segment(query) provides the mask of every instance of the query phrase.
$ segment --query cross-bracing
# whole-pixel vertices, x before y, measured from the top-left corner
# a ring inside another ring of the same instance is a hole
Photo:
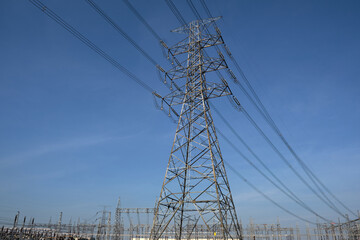
[[[220,33],[211,34],[207,29],[219,18],[212,18],[204,20],[197,20],[172,31],[187,34],[186,38],[168,50],[171,57],[176,59],[176,65],[168,71],[164,71],[164,82],[168,82],[174,90],[168,95],[164,97],[156,96],[160,98],[161,106],[167,105],[170,113],[174,113],[178,117],[178,123],[172,148],[164,180],[159,199],[157,203],[150,239],[158,239],[170,234],[175,239],[192,239],[196,234],[194,230],[200,225],[204,226],[207,237],[222,239],[241,239],[241,229],[239,225],[229,184],[208,100],[214,98],[232,95],[227,82],[223,79],[219,82],[206,80],[208,73],[228,68],[222,53],[218,51],[216,57],[204,56],[204,48],[209,48],[223,43]],[[180,62],[177,58],[180,55],[186,55],[185,60]],[[182,106],[179,115],[176,110],[177,106]]]

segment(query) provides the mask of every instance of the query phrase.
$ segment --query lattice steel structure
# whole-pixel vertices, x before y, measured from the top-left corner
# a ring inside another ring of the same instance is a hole
[[[204,20],[197,20],[172,31],[187,34],[186,38],[170,48],[165,45],[171,58],[173,59],[175,66],[168,71],[159,68],[164,74],[164,81],[173,91],[165,97],[155,94],[161,105],[161,109],[165,106],[169,108],[169,113],[178,116],[178,124],[161,192],[156,207],[150,239],[159,239],[164,236],[180,239],[196,239],[196,227],[201,225],[206,227],[205,232],[201,237],[221,239],[241,239],[241,229],[239,225],[227,176],[209,104],[208,99],[232,95],[227,82],[223,79],[217,82],[207,80],[208,73],[228,68],[223,55],[218,51],[215,57],[210,57],[203,50],[223,43],[220,31],[217,28],[214,34],[210,34],[210,28],[218,18],[212,18]],[[182,55],[186,55],[184,62],[178,59]],[[182,107],[179,115],[176,106]]]
[[[121,240],[121,236],[122,228],[121,219],[120,202],[120,197],[118,200],[117,206],[115,212],[115,218],[114,235],[114,239],[117,240]]]

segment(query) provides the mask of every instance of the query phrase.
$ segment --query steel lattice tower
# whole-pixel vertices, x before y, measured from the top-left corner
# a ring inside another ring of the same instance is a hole
[[[231,95],[227,82],[223,79],[220,83],[210,82],[205,79],[207,73],[228,67],[221,52],[217,52],[217,57],[209,57],[203,49],[224,43],[223,42],[220,32],[216,27],[216,33],[210,34],[209,27],[219,18],[213,18],[204,20],[197,20],[172,31],[187,34],[186,38],[174,46],[170,48],[163,44],[167,49],[174,62],[175,66],[168,71],[159,68],[165,75],[164,81],[174,90],[165,97],[155,94],[160,100],[162,109],[166,104],[169,109],[169,114],[174,113],[178,118],[177,128],[163,184],[156,208],[150,239],[158,239],[164,237],[179,239],[209,238],[224,239],[241,239],[241,229],[238,222],[234,204],[212,116],[208,99]],[[176,56],[186,55],[185,61],[180,62]],[[196,229],[202,229],[202,236],[197,236]],[[175,110],[176,106],[181,106],[180,114]]]

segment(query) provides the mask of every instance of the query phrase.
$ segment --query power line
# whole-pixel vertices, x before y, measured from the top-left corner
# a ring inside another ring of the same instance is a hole
[[[196,16],[198,20],[201,20],[202,19],[199,13],[196,9],[192,1],[193,0],[187,0],[187,2],[189,6],[193,12],[195,16]],[[207,32],[208,32],[208,31],[206,28]]]
[[[246,115],[249,121],[258,129],[261,134],[274,150],[286,164],[304,184],[322,201],[329,207],[345,218],[347,217],[342,213],[340,211],[330,200],[323,192],[313,180],[305,170],[305,172],[309,177],[316,187],[320,193],[319,195],[310,185],[295,169],[268,138],[262,131],[246,111]],[[245,94],[251,101],[261,114],[264,115],[264,113],[258,106],[239,81],[238,82],[230,69],[229,73],[237,84],[239,85]],[[187,2],[194,14],[198,19],[202,19],[191,0],[187,0]],[[232,55],[228,49],[225,44],[225,49],[228,55]],[[264,118],[269,122],[270,126],[272,126],[269,119],[265,114]],[[175,4],[171,7],[176,9]],[[242,76],[246,77],[241,70]],[[206,30],[208,33],[209,31],[207,28]],[[216,46],[218,50],[220,49]],[[254,90],[252,91],[256,94]],[[321,198],[320,194],[323,196]],[[179,12],[180,11],[174,11]],[[239,68],[241,71],[240,67]],[[216,27],[216,23],[215,24]]]
[[[159,42],[161,46],[160,46],[164,56],[170,61],[166,56],[166,52],[165,54],[164,48],[167,48],[167,46],[165,43],[152,27],[150,25],[141,15],[135,8],[128,0],[123,0],[123,1],[130,10],[150,32]],[[180,61],[179,63],[177,59],[175,59],[177,64],[180,65]]]
[[[281,159],[304,184],[321,200],[330,208],[343,217],[346,218],[346,216],[342,213],[334,206],[330,204],[321,196],[316,191],[298,172],[284,156],[274,144],[266,135],[253,119],[247,112],[244,108],[242,111],[246,117],[250,122],[257,130],[266,141],[277,154]]]
[[[248,98],[269,125],[276,133],[279,136],[291,153],[296,159],[306,174],[313,183],[320,193],[326,200],[327,202],[335,208],[337,208],[333,203],[325,194],[321,188],[319,186],[314,180],[314,178],[318,179],[317,178],[310,170],[294,151],[275,124],[273,120],[268,113],[258,97],[252,88],[250,88],[253,95],[254,95],[256,102],[254,100],[249,94],[239,81],[235,81],[235,84],[238,85],[243,92]],[[245,82],[249,89],[249,83],[245,75],[230,52],[226,46],[225,47],[226,51],[228,55],[233,61]]]
[[[240,82],[236,79],[234,79],[235,84],[239,86],[239,87],[245,95],[255,107],[259,112],[260,114],[264,116],[263,113],[259,107],[251,96]],[[334,209],[337,209],[338,213],[344,217],[343,213],[340,213],[340,209],[339,211],[336,206],[332,203],[326,195],[324,195],[323,191],[320,189],[319,188],[317,184],[312,181],[319,191],[324,198],[320,198],[320,200],[321,200],[330,207]],[[268,139],[267,142],[272,144],[269,145],[275,150],[271,145],[273,145],[271,140]],[[290,166],[291,165],[289,161],[288,163],[288,160],[282,157],[288,164],[286,165]],[[254,120],[250,121],[254,126],[255,121]],[[247,112],[246,114],[248,115],[247,118],[249,119],[250,118],[248,116],[250,116]],[[277,152],[279,155],[279,151],[278,150],[274,151]],[[321,196],[317,194],[315,194],[318,196]],[[266,116],[265,119],[266,120],[267,120]],[[232,73],[231,71],[230,76]],[[308,184],[305,185],[309,186]],[[265,136],[262,134],[261,134],[261,135]],[[306,181],[305,178],[304,181]]]
[[[148,54],[145,50],[136,43],[136,41],[131,38],[125,31],[120,28],[120,26],[115,23],[113,19],[102,10],[94,1],[90,0],[86,0],[89,5],[115,29],[119,33],[130,43],[151,63],[161,72],[162,68],[155,59]],[[146,22],[141,16],[129,2],[127,2],[127,6],[131,9],[133,10],[137,17],[140,17],[141,21],[145,24],[147,23]],[[149,29],[164,47],[166,47],[166,45],[149,25],[147,24],[147,26],[151,29]],[[175,84],[173,85],[177,88],[179,87]],[[177,64],[181,64],[177,61],[176,60]],[[165,86],[169,87],[168,85]]]
[[[327,202],[326,204],[330,207],[330,204],[341,216],[346,217],[340,211],[324,193],[322,190],[314,180],[313,178],[317,179],[319,183],[318,177],[316,177],[299,157],[292,148],[283,136],[264,106],[242,70],[236,60],[233,56],[225,44],[223,47],[232,61],[235,65],[240,74],[253,95],[257,103],[255,102],[245,89],[240,82],[236,81],[235,82],[241,89],[254,105],[260,113],[265,119],[268,123],[280,137],[292,154],[297,160],[301,166],[304,170],[306,174],[310,179]],[[196,17],[201,18],[201,17],[193,4],[191,0],[187,0],[187,2]],[[209,17],[212,16],[204,1],[202,1],[203,7],[204,5],[207,12]],[[320,182],[325,188],[325,185]],[[261,107],[259,109],[258,103]],[[343,206],[349,210],[345,205]],[[215,25],[216,27],[216,22]],[[310,175],[309,173],[310,170]]]
[[[336,208],[330,199],[326,196],[322,190],[314,180],[314,179],[324,188],[326,192],[334,198],[338,203],[355,216],[358,216],[352,211],[332,193],[318,178],[306,165],[304,162],[297,154],[285,138],[273,120],[265,107],[253,88],[240,66],[234,57],[229,50],[225,44],[223,49],[225,49],[229,57],[234,64],[244,81],[246,85],[251,92],[255,99],[257,104],[251,100],[258,110],[268,123],[278,135],[284,143],[291,153],[294,156],[310,179],[318,189],[323,196],[327,199],[332,206]],[[209,17],[212,17],[212,15],[204,0],[201,0],[201,4],[202,4]],[[192,0],[187,0],[189,4]],[[261,111],[257,105],[260,105]],[[197,13],[196,9],[195,10]]]
[[[42,1],[36,0],[29,0],[32,4],[56,22],[86,45],[118,69],[143,88],[147,91],[151,93],[155,92],[154,89],[147,84],[119,63],[105,52],[102,50],[74,28],[55,13],[41,2]]]
[[[208,16],[212,18],[212,15],[204,0],[200,0],[202,5],[203,5],[204,8],[207,13]]]
[[[240,178],[247,184],[256,191],[260,194],[265,198],[284,211],[293,216],[305,222],[316,225],[316,223],[313,222],[303,218],[292,212],[287,209],[276,202],[260,190],[253,184],[242,175],[241,175],[239,171],[238,171],[227,162],[224,160],[225,165],[231,170]]]
[[[118,33],[119,33],[130,43],[148,60],[150,61],[153,65],[158,66],[158,63],[142,48],[123,30],[115,23],[113,19],[108,16],[95,2],[91,0],[86,0],[87,3],[102,17],[115,29],[116,29]]]
[[[186,25],[187,23],[180,12],[178,10],[172,1],[173,0],[165,0],[165,1],[170,9],[178,20],[182,25]]]
[[[164,71],[162,68],[153,57],[152,57],[142,48],[123,30],[115,23],[113,19],[108,16],[102,9],[91,0],[86,0],[89,5],[114,28],[141,53],[144,57],[157,67],[158,71],[158,72],[163,71]],[[174,82],[170,87],[169,85],[165,83],[166,86],[171,89],[172,87],[173,86],[179,90],[181,89]],[[165,43],[160,39],[159,41],[163,47],[167,47]],[[159,37],[152,28],[151,30],[155,35],[155,37]],[[136,11],[129,2],[127,7],[132,7],[133,10]],[[141,17],[143,21],[144,19],[137,12],[136,16]],[[177,64],[180,65],[180,62],[176,61]],[[149,24],[148,27],[150,27],[151,28]],[[156,103],[155,101],[155,105],[157,105]],[[156,96],[156,94],[153,95]]]
[[[115,23],[113,19],[108,16],[102,9],[91,0],[86,0],[91,7],[101,16],[114,28],[128,41],[149,61],[155,66],[156,66],[159,71],[163,70],[156,60],[152,57],[142,48],[123,30]],[[150,31],[153,35],[154,37],[158,39],[162,46],[163,51],[163,47],[167,47],[164,41],[161,40],[159,36],[146,22],[130,3],[125,0],[124,1],[127,5],[132,11],[140,20],[143,24],[145,24]],[[175,59],[176,64],[181,65],[179,61]],[[178,89],[180,88],[174,83],[173,85]],[[170,88],[172,87],[165,84],[165,85]]]
[[[158,41],[162,41],[161,37],[156,33],[156,32],[148,23],[141,15],[133,6],[128,0],[123,0],[123,1],[127,6],[134,14],[146,27],[151,33]]]
[[[333,209],[339,214],[343,216],[341,212],[332,204],[325,201],[306,181],[292,166],[288,161],[280,152],[270,140],[266,136],[246,111],[247,117],[254,126],[259,130],[261,130],[261,135],[266,138],[267,141],[275,151],[286,164],[300,179],[309,189],[327,205],[331,208]],[[187,0],[187,2],[189,6],[194,14],[196,18],[201,19],[201,17],[199,13],[192,2],[192,0]],[[244,89],[240,82],[236,81],[235,81],[241,88],[247,97],[253,102],[256,107],[258,107],[257,105],[252,98],[248,93],[245,88]],[[234,75],[233,74],[230,70],[230,75]],[[234,81],[237,78],[233,77]],[[205,30],[209,33],[208,29]],[[325,197],[327,201],[329,199]],[[288,193],[292,193],[291,191]],[[259,108],[258,109],[261,111]]]
[[[217,109],[212,103],[211,105],[212,109],[215,111],[231,131],[240,141],[254,157],[267,171],[283,188],[282,188],[272,180],[262,171],[250,160],[236,147],[234,143],[227,138],[223,133],[218,130],[220,134],[231,147],[242,156],[242,158],[250,164],[257,171],[265,178],[283,193],[292,200],[300,206],[307,210],[316,216],[328,222],[331,222],[331,220],[325,218],[316,212],[312,209],[306,204],[286,186],[269,168],[254,152],[247,144],[239,135],[226,119]]]

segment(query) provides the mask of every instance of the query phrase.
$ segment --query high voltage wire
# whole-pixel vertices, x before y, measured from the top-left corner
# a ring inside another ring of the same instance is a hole
[[[146,21],[136,10],[127,0],[122,0],[128,5],[129,9],[139,18],[139,20],[151,31],[155,38],[162,40],[159,36],[153,29]],[[287,195],[298,204],[314,214],[315,215],[321,218],[326,221],[331,221],[321,216],[315,212],[310,208],[303,202],[291,191],[286,186],[285,188],[293,197],[291,198],[291,196],[285,192]],[[181,24],[186,23],[185,19],[183,18],[181,14],[177,9],[175,5],[173,4],[171,0],[166,0],[166,2],[171,10],[177,18],[178,20]],[[191,4],[192,8],[196,13],[197,17],[201,18],[199,14],[192,3],[191,0],[188,0],[188,3]],[[267,176],[262,173],[261,174],[271,182],[274,183]],[[275,179],[283,184],[276,176]],[[251,163],[252,166],[256,168],[256,166]],[[279,188],[282,192],[284,190],[280,188]],[[218,71],[217,73],[221,76],[221,75]],[[266,168],[268,169],[267,165]],[[279,185],[274,184],[277,186]]]
[[[328,206],[337,212],[337,213],[346,218],[344,214],[340,212],[340,210],[330,201],[326,195],[324,196],[323,191],[322,194],[325,198],[325,199],[318,194],[307,182],[292,166],[290,163],[281,153],[275,146],[272,142],[265,134],[261,129],[246,111],[243,109],[242,111],[250,122],[258,131],[263,137],[266,141],[271,147],[279,156],[286,164],[300,179],[314,194]],[[259,111],[261,111],[260,110],[257,105],[249,94],[243,86],[243,85],[236,81],[235,83],[238,85],[243,92]]]
[[[108,23],[130,43],[131,43],[133,47],[137,50],[152,64],[157,67],[158,70],[162,69],[156,60],[141,47],[136,42],[136,41],[131,38],[125,31],[121,29],[119,25],[116,24],[113,19],[104,12],[94,1],[90,0],[86,0],[86,1],[99,15],[105,19],[107,23]],[[156,33],[148,24],[147,26],[155,38],[157,38],[162,45],[164,45],[165,44]],[[141,18],[141,17],[132,6],[129,2],[125,1],[124,1],[127,5],[137,16]],[[174,85],[178,90],[179,88],[175,83]],[[145,25],[144,19],[142,19],[142,21]],[[181,64],[178,61],[177,64]],[[160,48],[163,49],[163,47]]]
[[[224,47],[229,56],[236,66],[241,75],[243,79],[245,79],[246,84],[251,90],[255,98],[258,103],[260,102],[261,110],[239,81],[235,81],[240,87],[245,94],[264,117],[271,127],[273,127],[276,133],[281,137],[283,141],[291,152],[293,154],[304,170],[305,172],[323,197],[320,196],[301,176],[291,165],[286,163],[289,162],[284,158],[280,156],[285,162],[293,171],[308,188],[322,201],[329,207],[337,213],[343,217],[346,218],[346,217],[332,202],[324,193],[322,190],[309,174],[306,170],[310,171],[307,166],[303,163],[285,139],[279,130],[261,102],[259,98],[256,94],[254,90],[251,86],[245,75],[228,49],[225,44]],[[194,14],[201,21],[201,17],[191,0],[187,0],[187,2]],[[205,5],[206,10],[211,18],[212,16],[204,1],[202,4]],[[250,121],[252,123],[256,123],[251,119],[249,119],[250,115],[246,112],[246,116]],[[345,205],[340,202],[346,209],[352,211],[345,206]],[[259,131],[261,129],[253,124]],[[278,154],[281,153],[273,148]],[[311,172],[312,176],[313,174],[316,179],[318,178]],[[339,201],[335,196],[332,197]],[[265,137],[262,131],[260,133]],[[271,146],[274,146],[270,140]],[[176,5],[171,7],[176,8]],[[352,212],[355,216],[357,215]]]
[[[197,18],[199,20],[201,20],[202,19],[199,13],[195,7],[192,1],[193,0],[187,0],[187,3],[190,7],[194,14]],[[207,32],[209,32],[208,29],[207,30],[206,28]]]
[[[319,195],[315,190],[298,172],[285,157],[274,144],[266,135],[257,124],[254,120],[248,113],[245,109],[242,109],[242,111],[246,117],[261,135],[282,160],[292,171],[312,192],[330,208],[334,210],[337,213],[345,218],[347,217],[342,213],[334,206],[333,206],[327,202],[324,198]]]
[[[193,13],[198,20],[201,20],[202,19],[201,15],[200,15],[192,1],[193,0],[187,0],[187,3],[188,5],[191,9]]]
[[[131,3],[127,0],[123,0],[123,1],[127,6],[130,10],[140,21],[149,31],[154,37],[155,38],[159,41],[162,46],[161,47],[162,52],[163,50],[164,57],[166,55],[164,51],[164,48],[167,48],[166,44],[151,26],[141,15]],[[176,58],[172,58],[174,59],[176,64],[181,65],[181,64]],[[170,59],[167,60],[171,61]]]
[[[246,109],[242,109],[242,111],[250,122],[251,122],[254,126],[265,139],[267,142],[272,148],[280,157],[285,163],[295,174],[315,195],[329,207],[335,211],[337,213],[345,218],[347,217],[341,213],[334,205],[326,201],[328,198],[325,199],[318,194],[309,184],[296,170],[290,163],[281,153],[259,127],[256,123],[251,117],[245,110]],[[201,16],[200,15],[193,4],[191,0],[187,0],[187,2],[194,14],[197,19],[201,20]],[[181,14],[176,8],[176,7],[173,3],[172,6],[172,11],[180,14],[181,18],[184,19]],[[236,81],[242,88],[246,94],[248,98],[252,99],[251,97],[238,81]],[[172,3],[172,1],[170,0],[166,1]],[[221,73],[217,72],[220,76],[221,78]],[[255,102],[253,101],[254,105],[257,106]],[[209,33],[208,29],[205,30]]]
[[[100,8],[94,1],[90,0],[86,0],[87,3],[97,12],[98,12],[101,17],[102,17],[115,29],[129,42],[148,60],[153,64],[153,65],[158,66],[158,63],[142,48],[123,30]]]
[[[121,71],[131,79],[147,91],[151,93],[155,92],[154,89],[147,84],[123,66],[93,43],[88,39],[69,24],[56,14],[50,9],[41,2],[38,0],[29,0],[33,5],[39,9],[48,16],[72,34],[82,42],[114,66]]]
[[[202,5],[203,5],[204,8],[208,15],[209,16],[212,18],[212,15],[204,0],[200,0]]]
[[[325,194],[318,184],[314,181],[313,177],[315,177],[316,176],[312,174],[314,173],[309,173],[310,170],[307,167],[304,162],[300,161],[300,159],[298,156],[283,136],[282,134],[273,121],[266,111],[265,113],[264,111],[264,107],[263,105],[255,102],[253,98],[252,98],[244,87],[239,81],[235,81],[235,84],[238,85],[243,92],[248,98],[265,120],[270,126],[275,131],[285,144],[292,154],[297,160],[303,169],[307,176],[308,176],[320,193],[325,199],[332,207],[337,209],[337,208],[333,203]],[[247,79],[243,72],[240,68],[238,70],[243,79]],[[231,53],[229,52],[228,51],[228,56],[232,59],[234,59]],[[237,66],[238,66],[236,62],[233,63]],[[257,97],[254,99],[258,102]],[[341,216],[345,217],[343,214]],[[247,80],[245,81],[248,82]]]
[[[162,41],[161,37],[156,33],[156,32],[147,22],[140,14],[131,4],[128,0],[123,0],[123,1],[127,6],[136,16],[148,29],[151,33],[158,41]]]
[[[240,178],[251,187],[265,198],[284,211],[293,216],[305,222],[316,225],[314,224],[317,224],[313,222],[303,218],[295,214],[282,206],[276,202],[260,190],[243,176],[244,175],[241,175],[239,171],[238,171],[229,164],[228,162],[224,161],[225,165],[229,168]]]
[[[186,25],[187,23],[181,14],[176,7],[172,1],[173,0],[165,0],[165,1],[170,9],[178,20],[182,25]]]
[[[259,111],[278,135],[284,143],[291,153],[296,159],[304,170],[305,172],[314,184],[324,196],[326,196],[314,180],[315,179],[323,188],[326,192],[330,195],[343,207],[352,214],[357,217],[357,215],[351,210],[331,192],[320,180],[307,166],[294,150],[285,138],[271,117],[267,110],[258,96],[242,70],[240,66],[232,54],[226,49],[225,49],[238,71],[242,77],[246,85],[250,90],[258,104],[259,104],[262,111]],[[200,0],[202,5],[204,8],[208,16],[212,18],[212,15],[204,0]],[[334,206],[334,204],[329,200],[330,204]],[[192,0],[187,0],[190,1]]]
[[[120,26],[115,23],[113,19],[104,12],[94,1],[90,0],[86,0],[87,3],[102,17],[119,33],[130,43],[132,44],[134,48],[140,52],[150,63],[157,67],[158,70],[162,69],[161,67],[156,60],[152,57],[141,47],[136,42],[136,41],[131,38],[125,31],[120,28]],[[162,51],[166,45],[151,27],[147,24],[146,26],[156,39],[164,46],[161,47]],[[141,21],[145,24],[146,24],[145,20],[140,16],[128,1],[124,1],[127,5],[140,20]],[[178,90],[179,88],[176,84],[173,84]],[[177,64],[180,65],[180,61],[176,61]],[[165,86],[169,87],[168,85]]]
[[[319,189],[317,184],[312,181],[314,184],[318,189],[323,197],[320,197],[321,200],[326,204],[333,209],[337,209],[336,211],[342,216],[345,217],[340,211],[329,199],[323,192],[321,189]],[[261,113],[262,113],[258,106],[254,101],[254,100],[249,94],[241,83],[237,81],[235,81],[235,82],[250,101],[251,102],[252,102],[257,110]],[[272,145],[273,145],[271,140],[266,137],[266,140],[279,156],[280,152],[280,151],[275,149]],[[289,166],[291,165],[285,157],[281,156],[280,156],[283,160],[284,161],[288,163],[285,163]],[[260,128],[259,127],[254,125],[255,124],[256,124],[254,120],[249,121],[251,122],[259,132]],[[250,120],[250,115],[246,112],[242,111],[249,120]],[[259,133],[265,137],[266,136],[262,131]],[[312,191],[319,197],[320,195],[312,190],[310,191]],[[303,182],[306,181],[304,178]]]
[[[108,23],[130,43],[151,63],[155,66],[156,66],[158,70],[162,69],[155,59],[148,54],[145,50],[136,43],[136,41],[131,38],[125,31],[120,28],[120,26],[115,23],[113,19],[104,12],[94,1],[90,0],[86,0],[86,1],[99,15],[105,19],[107,23]],[[154,30],[150,29],[151,33],[152,32],[162,45],[166,45],[165,44],[155,32]],[[178,84],[173,83],[173,87],[174,86],[179,90],[181,89],[176,85]],[[128,7],[130,8],[132,7],[130,3],[128,1],[127,3]],[[166,84],[165,85],[170,88],[172,88]],[[148,24],[147,28],[148,27],[152,28]],[[181,64],[177,61],[176,62],[177,64]],[[136,12],[134,8],[132,9]]]
[[[317,196],[327,205],[334,210],[339,214],[345,218],[346,217],[333,203],[325,194],[323,191],[314,180],[313,178],[317,179],[319,183],[323,185],[326,188],[314,174],[310,170],[295,152],[283,136],[280,131],[277,127],[259,98],[246,77],[236,60],[232,55],[226,46],[226,45],[223,46],[226,51],[228,55],[235,65],[237,69],[240,73],[246,84],[254,96],[258,104],[257,105],[251,96],[247,93],[246,89],[242,86],[240,82],[234,81],[239,85],[241,89],[250,100],[265,119],[268,123],[280,137],[292,154],[296,159],[304,170],[306,174],[310,179],[323,197],[320,197],[320,195],[311,189],[310,190]],[[187,0],[187,2],[194,14],[198,19],[202,19],[191,0]],[[202,1],[202,4],[205,5],[205,9],[208,13],[209,17],[213,17],[207,7],[205,2]],[[348,210],[350,210],[346,206],[339,201],[334,195],[333,197],[337,200]],[[300,180],[307,185],[310,189],[310,185],[306,182],[306,184],[302,179]],[[301,175],[295,174],[299,177]],[[352,212],[355,216],[357,215]],[[258,103],[260,107],[259,109]]]
[[[241,155],[243,159],[249,163],[258,172],[278,189],[288,197],[299,205],[313,214],[318,217],[328,222],[331,222],[331,220],[325,218],[316,212],[312,209],[306,204],[286,186],[267,166],[254,152],[247,144],[239,135],[226,119],[215,106],[211,104],[212,109],[216,112],[231,131],[240,141],[254,157],[268,172],[283,188],[282,188],[276,183],[272,180],[263,172],[250,160],[236,147],[234,143],[229,140],[223,133],[218,130],[220,134],[231,147]]]
[[[297,199],[296,199],[288,193],[272,180],[254,164],[253,165],[252,161],[247,158],[231,141],[217,128],[217,131],[222,138],[240,155],[241,155],[244,160],[246,161],[257,171],[272,184],[277,188],[284,194],[302,207],[309,211],[316,216],[326,221],[327,222],[331,223],[332,221],[323,217],[315,212],[311,209],[302,205],[304,204],[301,200]]]

